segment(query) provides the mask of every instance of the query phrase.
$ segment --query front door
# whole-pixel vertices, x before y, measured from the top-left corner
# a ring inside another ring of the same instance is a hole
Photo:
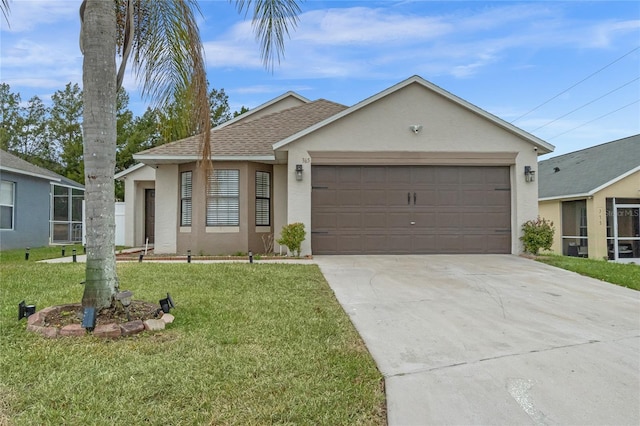
[[[615,236],[615,243],[613,248],[615,260],[623,262],[633,262],[638,263],[640,260],[640,205],[627,204],[615,205],[615,215],[614,213],[616,231]]]
[[[155,217],[155,189],[146,189],[145,192],[145,243],[154,244]]]

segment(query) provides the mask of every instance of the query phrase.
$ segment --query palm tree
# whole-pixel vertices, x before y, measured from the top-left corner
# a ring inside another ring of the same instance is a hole
[[[116,145],[116,93],[122,82],[125,68],[130,57],[133,63],[134,71],[141,83],[143,95],[157,104],[161,108],[173,102],[186,106],[179,121],[184,125],[181,129],[184,134],[200,134],[204,169],[210,167],[209,137],[210,131],[208,96],[202,45],[194,13],[199,11],[197,0],[83,0],[80,9],[81,25],[80,44],[83,55],[83,93],[84,99],[83,134],[85,173],[86,236],[87,252],[86,278],[82,304],[100,309],[111,305],[118,286],[115,257],[114,177]],[[296,24],[300,10],[297,0],[235,0],[238,12],[252,15],[254,31],[259,42],[265,67],[271,68],[281,59],[284,49],[284,38]],[[0,0],[0,7],[6,19],[9,11],[9,0]],[[118,53],[121,57],[119,71],[115,72]]]

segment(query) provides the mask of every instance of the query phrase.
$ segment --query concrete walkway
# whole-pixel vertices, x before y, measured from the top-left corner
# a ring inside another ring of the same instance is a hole
[[[605,283],[519,257],[506,255],[439,256],[318,256],[314,259],[363,338],[385,378],[389,425],[467,425],[474,424],[527,425],[640,425],[640,292]]]

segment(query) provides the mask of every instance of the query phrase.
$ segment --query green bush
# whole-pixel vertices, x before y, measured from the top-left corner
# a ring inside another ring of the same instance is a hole
[[[523,242],[524,250],[525,252],[537,255],[540,249],[550,250],[553,240],[555,230],[553,226],[553,222],[539,217],[536,219],[525,222],[522,226],[523,235],[519,238]]]
[[[281,238],[277,240],[277,243],[281,245],[285,245],[294,256],[299,257],[300,255],[301,243],[304,241],[306,234],[303,223],[293,223],[282,227],[281,233]]]

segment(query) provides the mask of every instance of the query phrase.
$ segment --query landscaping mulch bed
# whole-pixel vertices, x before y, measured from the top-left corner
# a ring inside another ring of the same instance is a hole
[[[136,320],[143,320],[157,318],[158,314],[159,305],[141,301],[133,301],[129,307],[129,321],[122,307],[117,306],[100,310],[96,316],[96,325],[104,325],[113,323],[118,324],[122,324]],[[68,304],[60,307],[46,314],[44,321],[44,326],[61,328],[67,325],[74,324],[81,324],[83,317],[83,309],[81,304]]]

